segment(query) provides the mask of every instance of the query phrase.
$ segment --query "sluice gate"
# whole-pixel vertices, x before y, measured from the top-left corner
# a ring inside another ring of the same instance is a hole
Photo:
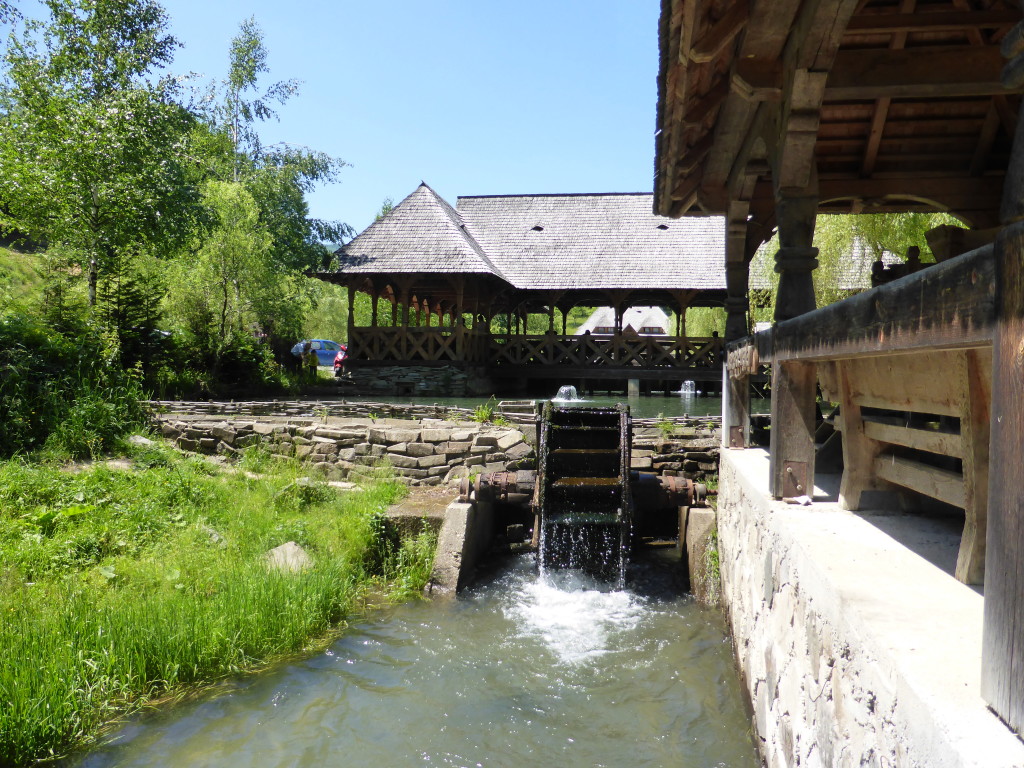
[[[613,408],[561,406],[547,403],[539,425],[538,469],[484,474],[463,486],[463,501],[472,496],[493,505],[509,541],[519,540],[532,526],[532,542],[541,568],[575,568],[602,579],[623,583],[630,552],[644,543],[682,538],[683,509],[704,506],[706,487],[685,478],[631,470],[631,421],[628,406],[621,404]]]

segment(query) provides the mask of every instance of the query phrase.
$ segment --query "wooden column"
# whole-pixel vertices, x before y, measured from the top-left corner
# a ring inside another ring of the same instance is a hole
[[[347,342],[351,345],[354,335],[355,320],[354,317],[354,303],[356,291],[354,286],[350,284],[347,292],[348,300],[347,323]]]
[[[813,438],[815,427],[816,365],[808,362],[775,362],[773,366],[772,385],[770,455],[770,491],[775,499],[805,495],[813,498],[813,487],[815,450]]]
[[[378,306],[379,296],[375,289],[375,291],[371,296],[371,327],[377,328],[378,323]]]
[[[734,341],[749,334],[748,322],[749,302],[748,294],[749,276],[748,260],[746,258],[747,230],[746,215],[749,205],[730,203],[730,214],[735,207],[739,215],[735,218],[730,215],[727,225],[726,250],[726,280],[727,296],[725,302],[726,315],[725,338],[726,342]]]
[[[780,247],[775,256],[775,270],[780,276],[774,318],[776,322],[798,316],[816,308],[812,272],[818,265],[817,256],[818,250],[812,246],[818,199],[816,195],[793,196],[787,191],[777,197],[777,215]]]
[[[997,322],[994,334],[987,532],[981,693],[985,701],[1019,734],[1024,734],[1024,494],[1021,489],[1021,468],[1024,464],[1024,110],[1022,106],[1003,190],[1001,218],[1006,225],[999,233],[994,247],[997,264]],[[1019,87],[1024,80],[1024,24],[1019,24],[1002,43],[1005,56],[1013,58],[1004,71],[1004,86]]]

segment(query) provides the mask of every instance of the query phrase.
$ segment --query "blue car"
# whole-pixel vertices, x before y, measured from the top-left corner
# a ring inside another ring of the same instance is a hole
[[[332,367],[336,357],[341,348],[340,344],[333,341],[321,339],[310,339],[301,341],[292,347],[291,353],[297,357],[301,357],[303,349],[305,344],[309,343],[312,351],[316,353],[319,366]]]

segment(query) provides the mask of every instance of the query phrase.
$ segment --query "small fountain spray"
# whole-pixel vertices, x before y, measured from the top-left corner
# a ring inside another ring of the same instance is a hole
[[[574,402],[583,400],[579,396],[576,387],[571,385],[564,385],[559,388],[558,392],[552,401],[557,402]]]

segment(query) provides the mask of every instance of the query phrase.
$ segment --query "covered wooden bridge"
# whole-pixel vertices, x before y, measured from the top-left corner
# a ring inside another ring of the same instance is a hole
[[[1024,31],[1018,4],[996,0],[662,0],[655,210],[664,216],[725,215],[730,399],[725,416],[728,443],[738,449],[748,444],[747,377],[764,362],[773,364],[770,490],[775,499],[813,494],[816,472],[816,394],[840,405],[843,470],[838,504],[857,511],[869,490],[896,490],[915,498],[930,497],[965,510],[956,577],[984,588],[984,631],[981,695],[1018,734],[1024,733],[1024,497],[1019,480],[1024,448],[1024,140],[1019,94],[1024,88]],[[812,282],[818,254],[811,242],[817,214],[917,211],[950,211],[972,229],[937,251],[942,263],[841,302],[816,310]],[[776,323],[771,330],[746,339],[749,261],[757,247],[778,230]]]
[[[337,270],[320,273],[319,278],[349,287],[349,355],[353,368],[448,366],[471,369],[499,384],[539,379],[661,382],[666,388],[685,380],[720,381],[723,338],[690,338],[684,326],[688,307],[724,305],[724,218],[712,216],[673,220],[653,214],[651,194],[520,195],[460,197],[454,208],[423,183],[389,213],[337,251]],[[641,335],[622,327],[622,314],[632,306],[660,306],[675,312],[676,326],[672,335]],[[567,334],[566,315],[575,306],[606,306],[614,308],[614,325],[608,333]],[[359,293],[368,294],[371,305],[369,324],[357,325],[354,309]]]

